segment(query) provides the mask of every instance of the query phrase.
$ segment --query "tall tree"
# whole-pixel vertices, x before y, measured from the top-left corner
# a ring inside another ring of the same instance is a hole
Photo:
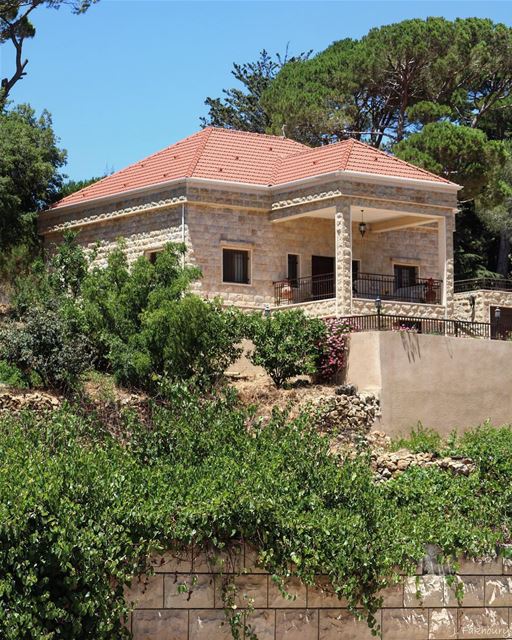
[[[506,154],[504,147],[499,141],[489,141],[485,133],[481,130],[444,121],[426,124],[420,131],[411,134],[404,140],[394,146],[392,151],[400,158],[431,171],[463,186],[461,198],[466,200],[475,198],[489,182],[497,166],[505,160]]]
[[[377,146],[390,146],[428,123],[446,119],[454,123],[474,128],[487,119],[508,118],[511,112],[512,66],[512,28],[477,18],[449,21],[442,18],[429,18],[425,20],[416,19],[373,29],[359,41],[344,40],[337,42],[310,60],[284,67],[262,96],[262,104],[271,117],[273,131],[278,132],[284,123],[292,137],[314,144],[329,142],[351,135]]]
[[[84,13],[90,6],[99,0],[0,0],[0,46],[10,42],[14,46],[15,56],[14,69],[8,76],[0,80],[0,109],[5,104],[13,88],[26,74],[26,68],[29,60],[23,56],[23,48],[26,40],[35,37],[35,28],[30,20],[31,15],[36,8],[43,6],[57,9],[63,5],[69,5],[76,14]]]
[[[499,238],[499,245],[496,264],[496,272],[505,277],[509,275],[510,269],[510,252],[512,236],[512,142],[504,143],[505,155],[503,161],[494,165],[494,170],[486,187],[476,201],[476,207],[477,215],[488,230]]]
[[[13,109],[0,114],[0,251],[21,242],[35,233],[35,214],[51,202],[62,185],[62,176],[59,171],[66,161],[66,152],[57,147],[57,139],[52,128],[50,113],[44,112],[38,119],[33,109],[26,105],[21,105]]]
[[[274,58],[265,50],[261,51],[257,61],[240,64],[234,62],[232,74],[240,84],[241,88],[223,89],[224,98],[206,98],[205,103],[209,109],[208,117],[201,118],[201,126],[215,126],[255,132],[264,133],[270,125],[270,120],[265,110],[261,104],[261,96],[283,66],[295,60],[301,60],[308,57],[310,53],[302,53],[296,57],[288,58],[288,48],[283,56],[278,53]]]

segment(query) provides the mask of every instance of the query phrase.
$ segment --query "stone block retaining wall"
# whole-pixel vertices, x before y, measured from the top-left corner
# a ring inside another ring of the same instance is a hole
[[[454,317],[461,320],[480,322],[491,322],[491,316],[490,311],[491,307],[512,308],[512,291],[477,290],[473,291],[463,292],[454,294]],[[474,307],[471,307],[470,298],[473,297],[475,302]]]
[[[346,607],[346,603],[330,593],[326,576],[319,576],[317,586],[305,586],[292,577],[287,588],[293,599],[284,598],[270,576],[257,566],[255,551],[245,544],[234,558],[220,557],[220,564],[207,562],[204,555],[197,556],[168,554],[154,559],[155,574],[140,580],[135,580],[127,594],[128,599],[137,603],[128,623],[136,640],[229,640],[232,635],[223,610],[222,587],[225,580],[233,579],[237,587],[237,606],[245,610],[250,599],[255,609],[247,618],[260,640],[369,640],[373,637],[365,622],[356,620]],[[510,561],[499,558],[483,562],[463,560],[452,584],[434,558],[427,556],[418,567],[416,576],[405,577],[401,583],[387,588],[383,593],[383,607],[377,614],[383,640],[404,640],[495,639],[512,637],[512,566]],[[463,583],[464,599],[459,603],[456,596],[456,583]],[[189,591],[179,593],[179,585],[188,585]],[[243,568],[247,573],[237,575]]]

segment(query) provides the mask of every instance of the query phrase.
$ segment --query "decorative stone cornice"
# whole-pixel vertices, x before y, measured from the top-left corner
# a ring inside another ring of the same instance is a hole
[[[345,196],[339,189],[325,192],[321,192],[316,194],[310,194],[296,197],[292,199],[283,200],[272,203],[272,210],[277,210],[289,207],[302,205],[313,202],[317,202],[325,200],[329,200],[335,198]]]
[[[45,221],[41,219],[42,232],[45,234],[57,233],[71,229],[75,229],[108,221],[123,218],[148,212],[152,212],[184,204],[188,201],[185,196],[177,196],[157,201],[144,203],[120,209],[97,213],[52,225],[47,227],[43,226]]]

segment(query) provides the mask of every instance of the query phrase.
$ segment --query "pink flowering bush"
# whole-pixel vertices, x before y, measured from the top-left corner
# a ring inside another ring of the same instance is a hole
[[[333,379],[346,365],[346,359],[348,348],[348,335],[352,332],[356,330],[352,324],[343,318],[329,318],[324,320],[326,328],[325,335],[320,346],[320,353],[317,371],[320,378],[325,381]]]

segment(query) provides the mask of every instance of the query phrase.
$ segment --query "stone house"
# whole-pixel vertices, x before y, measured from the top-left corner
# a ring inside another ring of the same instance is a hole
[[[453,234],[459,186],[353,139],[313,149],[286,138],[215,128],[207,128],[62,200],[40,216],[39,229],[47,246],[59,241],[65,229],[79,230],[78,239],[87,249],[99,244],[97,259],[100,264],[119,237],[125,238],[130,260],[144,253],[151,258],[170,240],[187,243],[187,261],[200,266],[203,276],[196,289],[206,297],[220,296],[226,303],[252,308],[299,305],[315,315],[340,315],[373,313],[375,299],[380,297],[384,311],[423,317],[448,318],[454,313],[453,272]]]

